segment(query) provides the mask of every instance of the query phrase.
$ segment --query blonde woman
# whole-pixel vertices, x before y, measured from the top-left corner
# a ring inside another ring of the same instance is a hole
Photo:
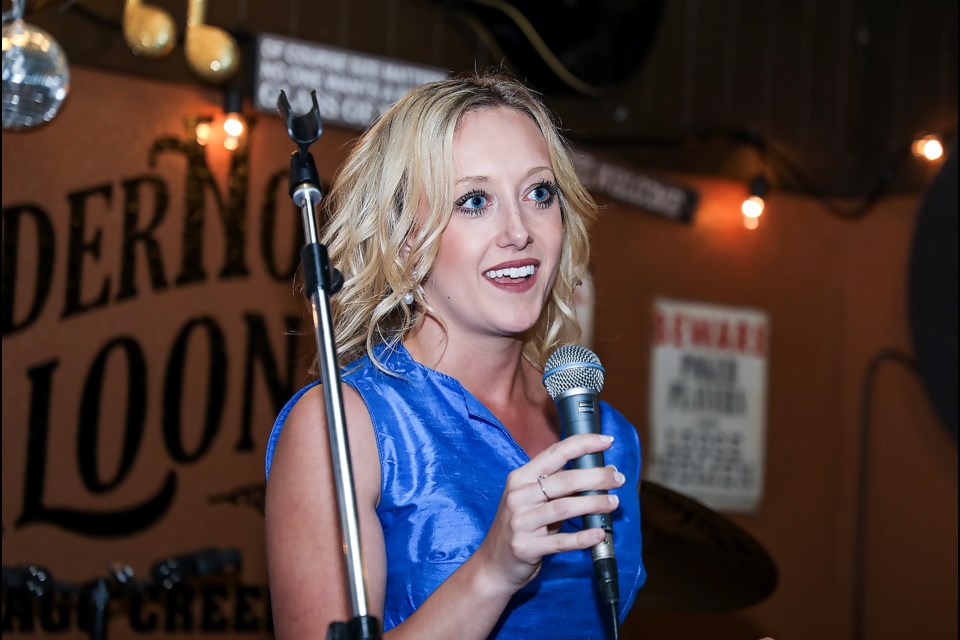
[[[594,584],[590,547],[604,539],[601,529],[582,529],[581,515],[612,512],[619,569],[621,621],[643,582],[638,495],[640,455],[636,431],[618,412],[601,402],[601,434],[561,438],[559,416],[542,383],[542,364],[554,349],[578,337],[572,296],[589,259],[587,229],[597,208],[574,173],[572,161],[550,115],[536,95],[513,78],[495,73],[462,76],[416,88],[390,109],[359,140],[325,200],[324,242],[346,282],[332,299],[370,605],[389,638],[604,638],[606,615]],[[322,389],[312,384],[294,396],[278,417],[268,445],[266,523],[269,576],[277,638],[316,638],[349,613]],[[607,468],[572,470],[566,464],[581,455],[604,451]],[[610,495],[580,495],[589,490],[607,490]]]

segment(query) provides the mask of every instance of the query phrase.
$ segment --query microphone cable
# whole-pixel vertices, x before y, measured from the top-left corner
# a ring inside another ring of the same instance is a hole
[[[610,603],[609,611],[611,615],[609,619],[609,628],[611,632],[610,635],[611,640],[620,640],[620,632],[618,608],[618,601]]]

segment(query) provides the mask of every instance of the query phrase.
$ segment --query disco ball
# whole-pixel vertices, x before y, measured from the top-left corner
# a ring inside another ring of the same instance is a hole
[[[69,91],[70,77],[67,59],[59,45],[49,33],[20,19],[15,19],[2,27],[2,129],[20,130],[42,125],[55,117]]]

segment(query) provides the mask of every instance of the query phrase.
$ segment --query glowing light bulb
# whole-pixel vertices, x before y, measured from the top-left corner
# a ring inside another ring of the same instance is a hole
[[[765,205],[763,198],[754,195],[749,197],[744,200],[741,206],[741,211],[746,218],[757,219],[763,213]]]
[[[199,145],[206,145],[209,140],[211,129],[210,123],[202,122],[196,125],[195,130],[196,138]]]
[[[235,138],[241,136],[244,130],[244,123],[241,117],[236,113],[229,113],[223,124],[224,130],[228,136],[235,137]]]
[[[223,144],[226,149],[230,151],[235,151],[239,146],[239,141],[237,137],[229,136],[225,139]]]
[[[912,145],[912,152],[916,157],[925,159],[932,162],[937,160],[942,157],[944,150],[941,139],[936,135],[928,135],[914,141]]]
[[[743,201],[741,205],[744,226],[749,229],[756,229],[759,224],[758,220],[765,208],[764,196],[766,195],[768,188],[768,183],[766,177],[762,174],[758,174],[750,182],[748,195]]]

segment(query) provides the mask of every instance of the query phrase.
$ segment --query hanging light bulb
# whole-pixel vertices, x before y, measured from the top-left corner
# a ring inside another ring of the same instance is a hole
[[[196,124],[195,132],[197,143],[201,145],[206,145],[209,140],[211,129],[210,122],[200,122]]]
[[[744,200],[741,205],[744,226],[749,229],[756,229],[759,225],[759,218],[762,214],[765,208],[765,198],[768,187],[767,181],[764,175],[759,174],[751,181],[749,189],[749,194]]]
[[[2,26],[2,128],[10,130],[21,130],[41,125],[52,120],[57,114],[69,91],[70,85],[70,74],[67,59],[60,46],[48,32],[22,20],[24,0],[13,0],[12,19]]]
[[[229,136],[238,138],[244,133],[244,123],[240,115],[235,113],[229,114],[224,122],[224,131]]]
[[[234,87],[228,90],[225,94],[225,101],[224,105],[225,117],[223,128],[226,135],[224,142],[224,147],[231,151],[236,150],[239,146],[239,140],[246,128],[244,119],[242,114],[243,104],[243,97],[242,93],[239,89]]]
[[[745,217],[756,219],[762,215],[765,205],[764,199],[760,196],[754,195],[749,195],[743,202],[741,206],[742,212]]]
[[[915,140],[912,144],[911,149],[914,155],[919,158],[924,158],[931,162],[935,161],[942,157],[944,150],[942,141],[940,137],[936,135],[926,135]]]

